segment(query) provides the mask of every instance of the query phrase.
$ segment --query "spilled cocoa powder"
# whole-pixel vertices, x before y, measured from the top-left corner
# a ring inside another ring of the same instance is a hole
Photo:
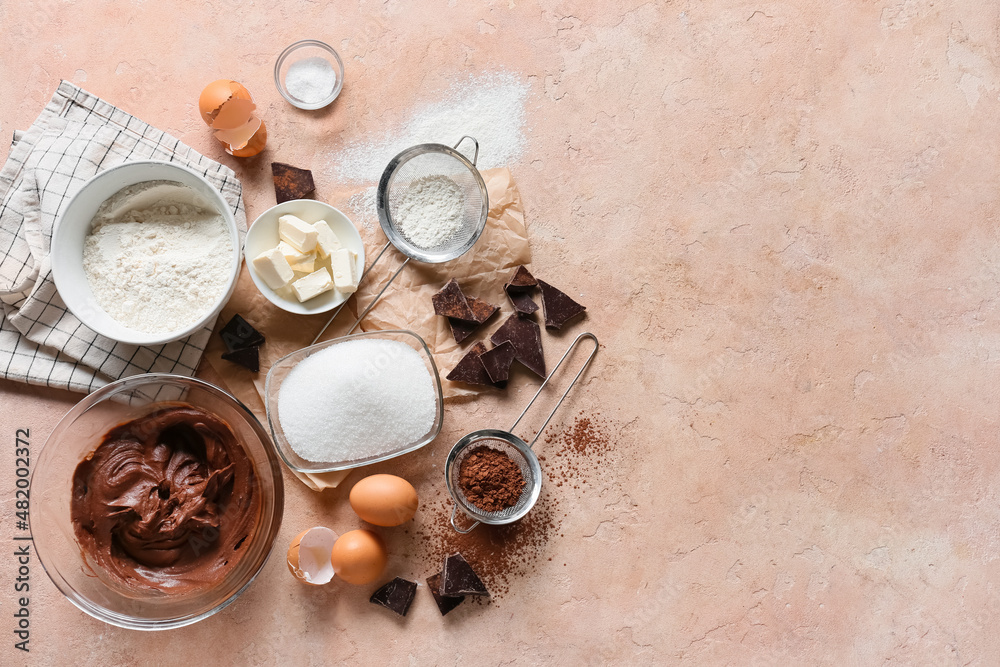
[[[485,446],[480,446],[473,449],[463,460],[460,467],[458,484],[465,497],[472,505],[485,512],[498,512],[514,506],[520,498],[526,484],[522,471],[516,462],[508,455],[502,451]]]
[[[535,569],[540,561],[549,560],[568,548],[558,543],[566,513],[562,508],[565,503],[573,504],[575,495],[569,489],[585,491],[588,483],[617,484],[615,465],[617,446],[610,434],[615,425],[597,415],[586,415],[581,411],[572,421],[545,438],[539,456],[546,481],[536,505],[525,517],[515,523],[502,526],[480,525],[464,536],[453,530],[450,524],[453,502],[447,492],[438,490],[435,496],[422,501],[420,523],[414,527],[416,554],[424,563],[427,570],[438,571],[447,555],[456,552],[462,553],[489,588],[494,603],[503,598],[517,581]],[[456,520],[460,526],[467,526],[472,522],[459,511]]]
[[[556,487],[569,486],[586,494],[586,485],[600,478],[614,478],[614,468],[610,467],[611,457],[617,450],[609,432],[610,428],[606,421],[601,419],[598,413],[593,416],[583,416],[582,411],[576,418],[573,423],[562,430],[545,437],[545,453],[538,456],[545,477],[554,483]]]

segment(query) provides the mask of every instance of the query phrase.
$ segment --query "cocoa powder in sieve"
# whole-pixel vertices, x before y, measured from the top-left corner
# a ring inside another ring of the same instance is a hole
[[[566,564],[560,557],[569,546],[560,540],[568,511],[565,502],[574,503],[592,484],[599,490],[619,487],[618,465],[625,449],[630,449],[630,439],[612,437],[621,431],[618,423],[595,414],[581,412],[573,420],[545,437],[545,445],[539,455],[547,482],[543,487],[538,502],[526,516],[515,523],[503,525],[481,525],[467,534],[457,533],[448,522],[454,506],[446,491],[438,487],[426,500],[421,497],[421,510],[412,529],[416,539],[414,546],[425,569],[439,568],[446,555],[459,551],[474,566],[493,596],[487,603],[476,599],[477,603],[496,605],[510,594],[512,587],[521,586],[522,579],[547,562],[550,567],[556,561]]]
[[[526,484],[522,473],[516,462],[504,452],[484,446],[479,446],[472,450],[462,462],[459,471],[459,486],[468,501],[481,510],[488,512],[496,512],[509,508],[516,504]]]

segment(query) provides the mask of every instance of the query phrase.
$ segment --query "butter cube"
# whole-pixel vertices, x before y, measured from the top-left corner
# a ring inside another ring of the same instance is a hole
[[[304,260],[298,263],[291,265],[293,271],[300,273],[310,273],[316,271],[316,254],[310,253]]]
[[[293,282],[292,287],[299,301],[304,302],[317,296],[333,288],[334,284],[329,272],[324,266],[318,270]]]
[[[358,277],[355,271],[355,265],[357,256],[355,252],[347,249],[341,248],[331,255],[331,265],[333,272],[333,278],[336,288],[341,292],[349,294],[356,292],[358,285]]]
[[[324,219],[312,224],[318,234],[317,243],[317,252],[320,258],[330,256],[342,247],[338,238]]]
[[[303,252],[312,252],[316,247],[318,233],[313,226],[293,215],[279,216],[279,238],[292,246],[297,250]]]
[[[259,254],[253,261],[253,266],[257,273],[270,288],[276,290],[286,286],[295,277],[292,269],[279,248],[273,248]]]
[[[307,260],[310,255],[314,255],[314,253],[300,251],[285,241],[280,241],[277,247],[290,265],[293,265]]]
[[[279,249],[292,269],[297,272],[311,273],[315,270],[314,265],[316,258],[316,252],[301,252],[282,240],[278,245]]]

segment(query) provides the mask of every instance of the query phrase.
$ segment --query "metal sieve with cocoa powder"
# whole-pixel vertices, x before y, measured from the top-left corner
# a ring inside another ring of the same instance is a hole
[[[525,516],[534,505],[540,494],[542,479],[539,461],[532,448],[562,403],[597,353],[599,342],[594,334],[587,332],[579,335],[568,348],[509,430],[485,429],[475,431],[461,438],[452,448],[446,461],[446,480],[448,489],[455,503],[450,520],[452,527],[459,533],[468,533],[480,523],[495,525],[509,524]],[[594,342],[593,349],[540,428],[530,444],[514,434],[514,430],[573,350],[586,337]],[[489,463],[498,468],[492,481],[497,485],[484,495],[482,481],[489,477],[481,477],[477,492],[476,478],[466,460],[477,457],[471,467],[486,471],[481,460],[485,456],[493,460]],[[475,522],[467,527],[459,527],[455,520],[459,508]],[[520,472],[523,485],[518,483],[515,471],[511,464]],[[515,499],[514,491],[520,489]]]

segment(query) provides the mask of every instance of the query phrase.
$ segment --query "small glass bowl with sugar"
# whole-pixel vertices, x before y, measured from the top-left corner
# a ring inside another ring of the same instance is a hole
[[[297,108],[305,110],[316,110],[329,106],[339,95],[343,86],[344,68],[343,63],[337,52],[324,42],[313,39],[306,39],[295,42],[283,50],[276,61],[274,71],[275,85],[284,99]]]

